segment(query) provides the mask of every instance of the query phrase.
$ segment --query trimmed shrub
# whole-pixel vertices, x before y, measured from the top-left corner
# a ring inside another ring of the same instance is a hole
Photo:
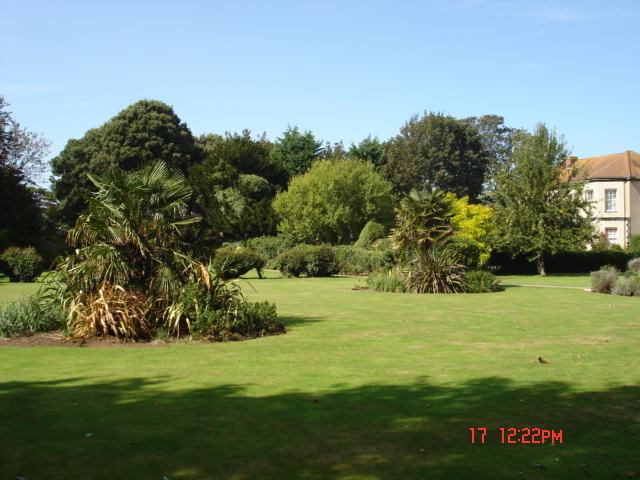
[[[622,275],[617,278],[614,286],[611,290],[611,294],[615,295],[628,296],[633,296],[635,295],[640,296],[640,277],[635,275],[632,276]]]
[[[333,275],[339,272],[339,267],[336,255],[331,246],[327,245],[321,245],[310,247],[302,246],[296,247],[278,256],[276,260],[277,266],[282,274],[297,277],[303,274],[313,277],[324,277]]]
[[[336,255],[333,249],[330,245],[320,245],[308,248],[305,256],[306,264],[306,275],[313,277],[326,277],[339,273],[339,267]]]
[[[246,242],[247,247],[260,255],[266,259],[266,268],[277,268],[276,266],[275,259],[281,254],[289,250],[295,246],[295,244],[285,237],[279,236],[262,236],[249,239]]]
[[[284,275],[298,277],[306,272],[306,248],[296,247],[283,253],[278,256],[275,262],[278,270]]]
[[[500,281],[496,276],[489,272],[476,270],[468,272],[465,277],[465,293],[482,293],[495,292],[499,290],[498,285]]]
[[[215,255],[212,262],[212,266],[223,278],[228,279],[237,278],[255,268],[259,277],[262,278],[262,270],[266,262],[266,259],[254,251],[245,249],[239,249],[235,250],[227,248],[223,248],[215,251]]]
[[[610,293],[616,283],[619,273],[619,272],[615,267],[605,266],[600,269],[599,271],[591,272],[590,277],[591,291],[597,293]]]
[[[52,302],[48,302],[44,300],[37,295],[33,295],[25,299],[16,301],[3,305],[0,309],[0,336],[9,337],[18,335],[59,330],[64,328],[64,316],[59,306]]]
[[[621,271],[626,269],[628,261],[638,256],[632,252],[607,249],[608,250],[594,250],[578,252],[562,252],[548,257],[546,261],[546,271],[551,274],[558,273],[587,273],[596,271],[605,266],[610,265]],[[505,275],[532,274],[536,273],[535,265],[522,255],[514,257],[507,253],[493,251],[488,265],[497,267],[500,274]]]
[[[355,246],[339,246],[334,248],[341,273],[357,275],[365,273],[369,273],[373,271],[393,264],[393,255],[391,251],[377,250],[372,250],[364,248],[360,248]]]
[[[366,282],[367,287],[372,290],[377,291],[397,293],[407,293],[409,289],[406,284],[406,278],[399,266],[385,271],[377,271],[372,273],[367,277]]]
[[[356,247],[361,248],[367,248],[371,246],[373,242],[379,239],[386,237],[388,233],[388,229],[383,225],[372,220],[369,220],[360,233],[360,234],[358,239],[355,244]]]
[[[23,248],[17,247],[8,247],[0,256],[0,271],[9,277],[10,281],[17,282],[33,282],[43,271],[43,265],[42,258],[33,247],[27,247]]]
[[[640,258],[637,258],[630,260],[627,265],[627,269],[631,272],[636,275],[640,275]]]

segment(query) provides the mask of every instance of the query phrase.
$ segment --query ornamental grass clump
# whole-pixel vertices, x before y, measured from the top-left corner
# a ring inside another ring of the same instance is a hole
[[[0,336],[7,337],[44,332],[55,331],[64,328],[64,318],[61,310],[58,305],[45,301],[37,295],[31,295],[25,299],[17,300],[6,304],[0,307]]]

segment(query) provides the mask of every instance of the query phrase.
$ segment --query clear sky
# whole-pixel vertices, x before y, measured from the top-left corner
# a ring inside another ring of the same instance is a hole
[[[640,0],[527,0],[209,0],[0,0],[0,93],[4,94],[16,121],[53,142],[51,158],[61,151],[69,139],[82,137],[87,130],[101,125],[139,99],[156,99],[171,105],[194,134],[251,131],[275,141],[290,125],[312,131],[319,140],[351,144],[371,135],[383,141],[395,136],[412,115],[434,110],[460,118],[490,114],[504,116],[506,125],[531,130],[541,121],[565,136],[568,147],[580,158],[640,149]]]

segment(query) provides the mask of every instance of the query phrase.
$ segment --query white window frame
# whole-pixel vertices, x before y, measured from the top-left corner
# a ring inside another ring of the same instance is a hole
[[[594,191],[593,189],[589,189],[584,191],[585,199],[585,201],[590,202],[594,202]]]
[[[607,246],[609,247],[614,244],[618,244],[618,228],[614,227],[608,227],[606,228],[605,229],[605,234]]]
[[[617,189],[605,189],[605,212],[618,212],[618,206]]]

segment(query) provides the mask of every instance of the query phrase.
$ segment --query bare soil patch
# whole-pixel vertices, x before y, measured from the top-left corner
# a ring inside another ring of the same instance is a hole
[[[59,347],[82,348],[164,348],[176,346],[197,345],[205,345],[219,342],[213,339],[174,338],[175,339],[161,340],[156,339],[145,341],[140,341],[134,342],[121,340],[114,337],[74,338],[66,336],[60,332],[50,332],[7,338],[0,337],[0,347],[15,347],[19,348],[40,347]],[[274,334],[285,333],[282,331]]]

